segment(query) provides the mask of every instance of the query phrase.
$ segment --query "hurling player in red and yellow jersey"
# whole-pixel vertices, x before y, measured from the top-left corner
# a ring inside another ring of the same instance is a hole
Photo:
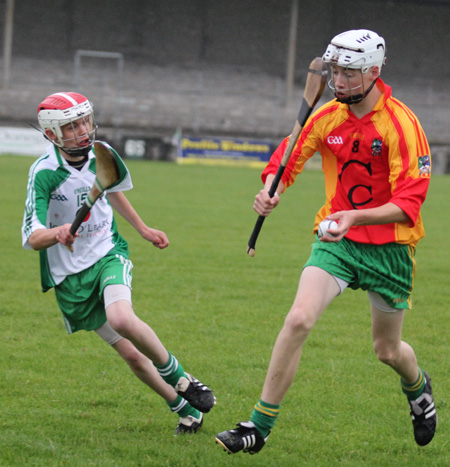
[[[268,216],[280,201],[279,194],[294,183],[296,176],[302,172],[305,162],[315,154],[320,152],[325,182],[326,202],[316,215],[314,232],[323,219],[332,219],[338,223],[337,229],[329,231],[329,235],[316,239],[311,255],[302,272],[296,297],[275,344],[260,400],[255,405],[250,421],[239,423],[236,428],[218,434],[216,440],[229,454],[241,451],[255,453],[262,449],[278,415],[279,407],[297,372],[303,344],[312,328],[329,303],[346,288],[367,290],[371,306],[373,343],[377,356],[400,376],[402,390],[408,398],[416,442],[422,446],[428,444],[434,436],[437,419],[429,376],[418,365],[414,351],[402,338],[402,327],[405,310],[409,308],[415,268],[414,255],[416,244],[425,235],[420,210],[428,189],[431,167],[429,146],[419,121],[409,108],[392,96],[391,88],[379,78],[385,59],[385,43],[383,38],[370,30],[351,30],[338,35],[330,43],[323,57],[329,68],[329,86],[336,98],[317,110],[306,123],[274,197],[270,198],[268,193],[288,142],[287,137],[274,153],[262,176],[264,187],[255,198],[254,209],[259,215]]]

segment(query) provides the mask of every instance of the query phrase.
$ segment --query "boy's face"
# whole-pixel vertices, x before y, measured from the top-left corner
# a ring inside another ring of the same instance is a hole
[[[362,73],[360,69],[345,68],[340,66],[332,66],[331,69],[332,78],[335,88],[335,94],[338,99],[344,100],[355,95],[364,93],[364,90],[369,88],[373,81],[379,76],[378,67],[374,66],[366,73]]]
[[[64,146],[71,148],[84,147],[90,145],[90,140],[89,136],[92,130],[92,116],[85,116],[87,117],[82,117],[72,122],[61,127],[62,134],[63,136]]]
[[[93,125],[93,120],[92,115],[86,115],[65,125],[61,126],[62,137],[60,141],[65,148],[71,149],[87,147],[91,143],[90,138],[90,134],[92,133]],[[57,136],[48,128],[45,133],[51,140],[56,141],[58,140]]]

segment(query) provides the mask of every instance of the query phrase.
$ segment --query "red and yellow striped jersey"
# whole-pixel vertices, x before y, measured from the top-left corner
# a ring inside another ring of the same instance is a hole
[[[425,135],[417,118],[408,107],[392,96],[391,88],[378,78],[377,85],[383,93],[371,112],[359,120],[350,110],[348,106],[333,99],[317,110],[307,121],[281,179],[287,187],[294,183],[297,174],[301,173],[307,160],[317,153],[321,155],[325,182],[326,202],[316,215],[314,231],[328,214],[344,210],[374,208],[390,202],[400,207],[410,218],[409,225],[395,223],[379,225],[353,226],[345,236],[352,241],[371,244],[383,244],[393,242],[414,245],[425,235],[420,210],[428,189],[431,170],[430,149]],[[282,142],[272,156],[261,176],[264,183],[269,173],[276,173],[288,142],[288,136]]]

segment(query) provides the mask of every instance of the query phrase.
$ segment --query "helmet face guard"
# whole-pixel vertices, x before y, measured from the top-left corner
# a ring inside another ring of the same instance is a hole
[[[352,30],[340,34],[334,37],[323,55],[323,59],[329,68],[338,66],[346,69],[359,70],[362,75],[366,74],[372,67],[377,66],[381,74],[381,67],[385,64],[385,43],[384,39],[374,32],[369,30]],[[332,70],[329,71],[331,78],[328,83],[330,89],[336,97],[338,101],[349,104],[361,102],[371,90],[375,84],[376,78],[371,84],[366,91],[361,85],[362,91],[356,94],[352,94],[347,98],[341,99],[336,96],[336,92]],[[349,92],[357,89],[352,89],[349,84]]]
[[[60,92],[48,96],[38,107],[38,121],[41,129],[45,137],[65,152],[73,156],[87,156],[92,147],[95,140],[96,129],[97,129],[94,118],[93,106],[85,96],[74,92]],[[75,135],[76,133],[75,129],[80,124],[84,125],[87,131],[83,136],[68,139],[64,139],[63,130],[62,128],[67,125],[71,125]],[[55,139],[51,139],[46,133],[48,129],[55,135]],[[75,140],[75,145],[71,144],[68,148],[67,143]]]
[[[338,92],[335,85],[333,71],[332,69],[334,65],[327,64],[328,68],[328,73],[331,77],[328,81],[328,86],[331,91],[335,96],[337,101],[348,105],[360,103],[369,93],[375,85],[378,79],[378,77],[372,81],[372,83],[365,89],[363,74],[360,70],[353,70],[357,73],[361,73],[361,78],[360,85],[352,87],[351,88],[350,79],[347,77],[348,86],[345,92],[350,92],[348,96],[344,98],[338,96]]]

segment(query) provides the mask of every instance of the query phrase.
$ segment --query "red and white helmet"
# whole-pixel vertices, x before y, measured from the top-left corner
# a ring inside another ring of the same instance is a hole
[[[41,128],[45,135],[46,130],[51,130],[56,137],[56,140],[51,140],[52,142],[65,151],[74,156],[87,155],[95,140],[96,126],[94,120],[94,113],[92,103],[84,96],[75,92],[57,92],[46,97],[38,106],[38,121]],[[61,127],[70,124],[82,118],[86,119],[89,122],[91,130],[89,133],[89,145],[75,148],[66,148]]]

